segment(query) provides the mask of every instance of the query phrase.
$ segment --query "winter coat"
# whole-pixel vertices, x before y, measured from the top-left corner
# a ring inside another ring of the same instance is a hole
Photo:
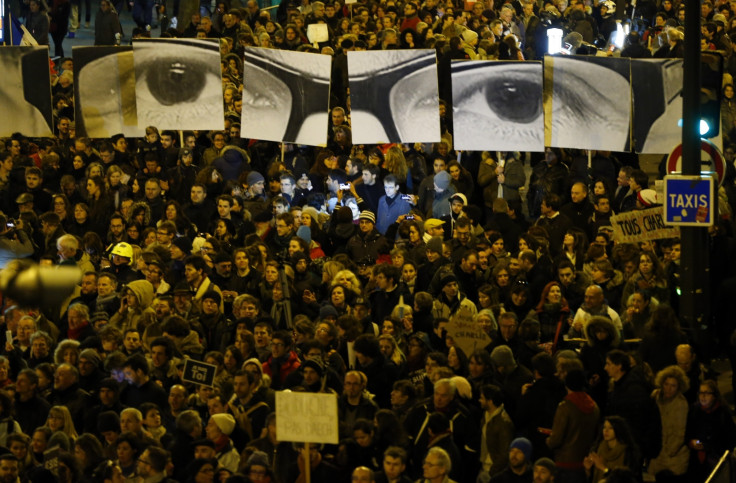
[[[551,434],[547,439],[547,445],[554,453],[554,459],[558,467],[569,469],[581,469],[583,460],[588,454],[595,438],[600,415],[600,410],[592,398],[583,392],[570,392],[559,405],[555,415]]]
[[[685,436],[688,414],[688,403],[684,396],[680,393],[671,400],[665,400],[655,391],[654,398],[659,408],[662,425],[662,449],[658,456],[650,461],[648,474],[655,475],[660,471],[669,470],[676,475],[683,475],[688,469],[689,451],[685,440]]]
[[[156,315],[155,311],[151,306],[154,296],[154,292],[152,284],[145,280],[134,280],[125,286],[134,293],[139,305],[135,307],[128,307],[122,315],[118,310],[110,319],[110,324],[120,329],[123,333],[130,328],[138,330],[142,335],[147,326],[156,321]]]

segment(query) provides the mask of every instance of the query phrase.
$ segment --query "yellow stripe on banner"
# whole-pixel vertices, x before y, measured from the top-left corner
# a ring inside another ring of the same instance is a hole
[[[136,94],[135,71],[133,57],[133,50],[126,52],[122,52],[117,55],[120,89],[119,91],[122,117],[124,126],[137,126]]]
[[[544,144],[546,148],[552,145],[552,124],[553,102],[553,95],[554,89],[553,80],[554,58],[553,56],[545,56],[544,60],[543,75],[543,95],[544,125],[545,137]]]

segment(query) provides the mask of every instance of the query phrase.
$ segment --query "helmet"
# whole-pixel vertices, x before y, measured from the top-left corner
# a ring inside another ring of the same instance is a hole
[[[119,242],[121,243],[116,244],[111,253],[112,255],[116,255],[127,258],[132,259],[133,257],[133,249],[130,244],[123,242]]]

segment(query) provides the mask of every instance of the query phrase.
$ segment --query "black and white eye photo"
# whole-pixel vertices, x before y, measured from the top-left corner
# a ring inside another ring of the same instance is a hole
[[[545,129],[546,144],[552,147],[562,147],[593,150],[624,151],[630,148],[631,103],[630,74],[630,60],[625,58],[618,58],[583,56],[546,56],[544,61],[545,77],[544,91]]]
[[[47,46],[25,47],[0,47],[0,71],[2,71],[2,83],[0,83],[0,104],[5,115],[0,116],[0,136],[5,137],[21,131],[25,136],[48,137],[52,135],[52,119],[51,86]]]
[[[666,154],[681,142],[681,129],[679,125],[682,115],[683,59],[631,59],[631,77],[633,113],[633,141],[636,152],[648,154]]]
[[[139,127],[153,125],[163,129],[188,130],[220,130],[224,128],[224,112],[222,84],[220,70],[220,57],[219,44],[216,40],[204,39],[152,39],[133,41],[136,90],[137,115]]]
[[[542,106],[543,74],[541,62],[485,61],[454,61],[451,66],[454,134],[453,144],[456,149],[480,151],[487,150],[514,151],[544,151],[544,118]]]
[[[351,117],[354,144],[375,144],[389,142],[438,142],[440,138],[439,105],[436,56],[434,49],[412,50],[362,51],[348,53],[348,80],[350,89]]]
[[[132,47],[128,46],[113,47],[103,46],[79,46],[73,48],[74,74],[76,131],[78,136],[97,138],[106,138],[121,132],[127,137],[140,137],[145,132],[137,127],[135,73]]]
[[[327,141],[331,64],[331,57],[326,55],[261,48],[246,48],[244,59],[244,80],[241,136],[254,139],[310,145],[324,145]]]

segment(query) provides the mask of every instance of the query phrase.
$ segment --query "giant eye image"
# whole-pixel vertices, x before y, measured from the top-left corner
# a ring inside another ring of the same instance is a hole
[[[245,52],[243,103],[241,133],[243,137],[280,142],[285,142],[309,145],[324,145],[327,140],[326,126],[328,121],[331,58],[325,55],[260,48],[247,48]]]
[[[452,80],[454,143],[457,149],[466,150],[544,151],[544,121],[542,105],[542,63],[535,62],[454,61],[452,65]]]
[[[51,86],[49,73],[48,52],[48,46],[35,47],[4,47],[0,49],[0,68],[3,78],[0,88],[0,104],[5,115],[0,117],[0,136],[9,136],[17,131],[29,136],[50,136],[52,132]]]
[[[138,126],[155,125],[165,129],[196,130],[224,129],[224,110],[222,100],[222,85],[220,75],[220,59],[219,44],[215,41],[203,39],[152,39],[133,42],[135,73],[136,95]]]
[[[136,110],[135,72],[132,47],[98,47],[73,47],[73,53],[75,76],[76,115],[75,113],[77,135],[95,138],[105,138],[121,132],[128,137],[140,137],[143,131],[139,129]]]
[[[555,57],[545,56],[545,96],[546,136],[550,136],[548,146],[599,150],[624,151],[628,149],[630,140],[631,98],[630,81],[630,59],[582,56],[566,57]]]
[[[438,142],[440,138],[439,113],[436,55],[434,50],[393,50],[389,51],[365,51],[348,53],[348,77],[352,110],[353,140],[354,144],[371,144],[387,142]]]

